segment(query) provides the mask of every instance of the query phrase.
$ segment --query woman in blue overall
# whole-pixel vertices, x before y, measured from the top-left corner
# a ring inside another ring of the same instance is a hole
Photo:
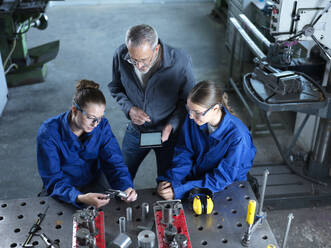
[[[187,99],[187,110],[189,114],[184,123],[176,145],[171,167],[167,172],[166,177],[158,177],[158,192],[160,196],[167,200],[184,198],[188,192],[194,188],[207,188],[213,192],[217,192],[222,190],[228,185],[236,181],[241,181],[246,180],[246,175],[251,167],[257,150],[253,144],[251,136],[248,129],[239,119],[232,115],[228,106],[227,96],[222,90],[219,85],[214,82],[208,81],[201,81],[191,91]]]
[[[106,205],[109,201],[109,197],[103,193],[95,193],[89,190],[97,189],[101,192],[103,192],[110,186],[114,189],[125,191],[128,197],[125,201],[134,201],[137,197],[127,166],[124,164],[120,148],[108,122],[104,115],[106,103],[104,95],[99,89],[99,85],[93,81],[85,80],[80,80],[76,86],[76,92],[73,99],[71,110],[51,118],[43,123],[39,129],[37,139],[37,150],[38,170],[43,182],[44,194],[49,195],[63,201],[74,205],[79,208],[84,206],[84,204],[99,207]],[[103,184],[99,181],[103,178]]]

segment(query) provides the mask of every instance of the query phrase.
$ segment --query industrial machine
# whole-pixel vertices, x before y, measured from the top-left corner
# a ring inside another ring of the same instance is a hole
[[[312,204],[331,202],[331,79],[330,75],[331,59],[330,51],[331,45],[331,15],[330,11],[331,1],[321,0],[310,1],[298,0],[273,0],[270,34],[276,39],[274,43],[270,42],[250,21],[245,15],[241,14],[239,18],[246,30],[242,26],[236,18],[230,18],[231,22],[252,51],[256,57],[254,61],[256,66],[253,72],[246,74],[243,78],[243,87],[247,96],[262,110],[269,130],[284,161],[284,165],[275,164],[261,165],[253,168],[251,173],[259,178],[261,167],[271,167],[271,178],[266,195],[266,204],[278,208],[310,206]],[[270,118],[271,112],[290,111],[306,115],[286,147],[282,146],[271,124]],[[311,130],[314,142],[310,151],[298,151],[296,143],[310,116],[316,116],[315,130]],[[266,55],[248,34],[246,29],[268,49]],[[307,52],[300,56],[300,46],[305,46]]]
[[[10,87],[41,82],[45,79],[47,69],[45,64],[57,56],[59,48],[59,40],[28,49],[27,47],[26,34],[32,26],[33,27],[43,30],[47,28],[48,23],[48,19],[45,12],[49,0],[0,0],[0,48],[3,64],[8,86]]]

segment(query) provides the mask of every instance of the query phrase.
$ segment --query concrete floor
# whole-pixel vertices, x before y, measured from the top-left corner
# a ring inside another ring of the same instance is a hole
[[[161,38],[173,46],[183,48],[192,56],[194,72],[197,80],[210,79],[223,83],[227,81],[229,55],[224,45],[225,26],[212,20],[209,15],[213,7],[213,3],[195,3],[183,1],[179,3],[166,3],[162,0],[158,3],[102,5],[102,1],[98,1],[99,5],[84,5],[74,4],[69,0],[67,5],[54,5],[46,10],[49,17],[49,26],[45,31],[31,30],[27,34],[29,48],[55,39],[60,39],[60,51],[56,59],[48,64],[48,75],[45,83],[19,87],[9,89],[9,97],[7,105],[0,120],[0,159],[1,163],[0,186],[0,199],[7,199],[33,197],[40,191],[42,184],[37,171],[36,156],[36,134],[41,123],[48,118],[69,109],[71,104],[75,81],[84,78],[91,79],[101,84],[101,88],[107,98],[107,104],[106,115],[119,142],[121,144],[127,121],[124,115],[107,90],[107,85],[111,79],[112,58],[114,50],[123,42],[126,30],[132,25],[142,23],[148,23],[155,26]],[[331,239],[329,235],[331,231],[331,206],[321,208],[288,210],[273,210],[268,212],[268,220],[280,245],[284,235],[288,213],[293,212],[295,216],[289,238],[288,247],[331,247]],[[145,160],[138,173],[135,183],[135,188],[147,188],[155,186],[155,166],[154,155],[152,152]],[[257,163],[269,161],[281,161],[271,137],[253,139],[259,151],[256,158]],[[242,111],[243,107],[238,104],[234,107],[238,112]],[[236,101],[233,95],[231,100]]]

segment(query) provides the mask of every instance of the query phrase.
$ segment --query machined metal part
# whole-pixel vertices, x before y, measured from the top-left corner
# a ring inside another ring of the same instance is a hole
[[[127,207],[126,210],[126,220],[127,222],[131,222],[132,220],[132,208],[131,207]]]
[[[95,248],[96,246],[96,241],[95,237],[92,236],[87,228],[81,228],[77,230],[76,234],[76,238],[79,245],[84,246],[88,246],[90,248]]]
[[[161,222],[166,225],[167,225],[173,222],[173,207],[169,204],[165,204],[162,209],[162,220]]]
[[[141,206],[142,212],[142,220],[144,220],[148,217],[149,211],[149,204],[145,202],[143,202]]]
[[[174,239],[177,243],[179,248],[186,248],[188,244],[188,240],[186,236],[184,234],[178,233],[177,233],[174,238]]]
[[[89,207],[82,210],[77,211],[73,216],[79,227],[82,227],[87,228],[92,236],[96,236],[98,232],[96,227],[95,220],[95,219],[98,214],[98,212],[94,206],[89,206]]]
[[[173,225],[171,223],[169,224],[168,224],[164,230],[164,242],[168,244],[169,244],[174,240],[175,236],[177,233],[177,228]]]
[[[125,248],[129,247],[132,243],[132,241],[130,237],[126,234],[124,233],[120,233],[113,241],[111,247],[118,248]]]
[[[119,232],[121,233],[125,233],[126,231],[126,218],[122,216],[120,217],[119,218]]]
[[[294,219],[294,217],[293,213],[290,213],[288,216],[288,220],[287,227],[286,229],[283,243],[282,248],[286,248],[288,237],[289,232],[292,220]]]
[[[138,237],[138,247],[141,248],[151,248],[155,247],[155,239],[156,237],[154,232],[149,230],[144,230],[139,233],[137,239]]]

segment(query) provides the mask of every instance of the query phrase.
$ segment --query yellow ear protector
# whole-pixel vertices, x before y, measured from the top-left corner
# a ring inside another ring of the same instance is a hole
[[[195,188],[190,191],[190,198],[194,200],[193,201],[192,206],[193,206],[193,210],[197,215],[206,214],[211,214],[213,209],[213,200],[212,202],[213,195],[212,191],[206,188]]]

